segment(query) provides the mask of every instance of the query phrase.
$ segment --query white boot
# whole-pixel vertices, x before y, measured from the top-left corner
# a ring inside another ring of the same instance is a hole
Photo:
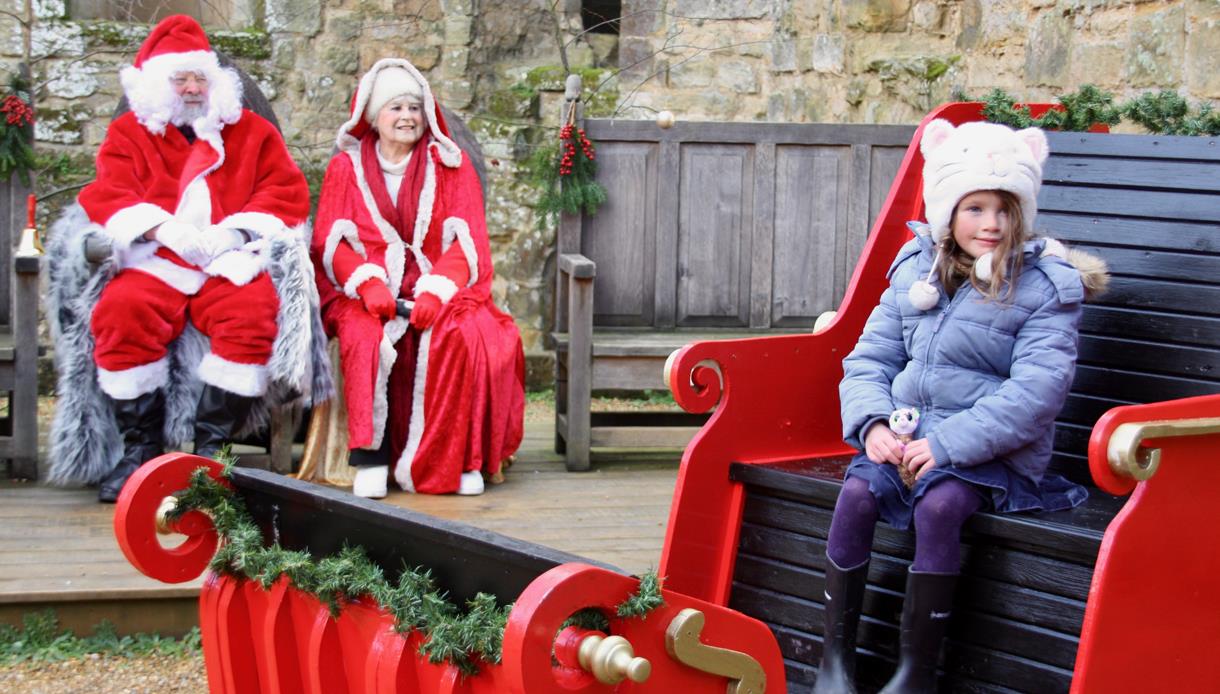
[[[357,468],[353,484],[353,494],[359,497],[377,499],[384,498],[387,494],[388,466],[370,466]]]
[[[459,488],[456,493],[459,495],[481,495],[484,491],[484,483],[481,472],[477,471],[469,471],[462,474],[460,480]]]

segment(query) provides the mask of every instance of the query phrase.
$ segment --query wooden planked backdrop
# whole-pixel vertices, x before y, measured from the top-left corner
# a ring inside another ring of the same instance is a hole
[[[585,120],[585,130],[597,146],[598,178],[607,189],[609,200],[595,215],[567,216],[560,228],[559,253],[580,252],[597,263],[594,325],[607,327],[674,328],[808,328],[821,312],[837,308],[867,235],[915,129],[911,126],[683,122],[666,131],[647,121]]]

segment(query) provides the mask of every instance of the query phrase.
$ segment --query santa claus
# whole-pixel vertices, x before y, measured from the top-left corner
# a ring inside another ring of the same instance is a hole
[[[166,387],[171,375],[169,346],[190,323],[211,342],[196,369],[203,384],[195,415],[195,452],[205,456],[214,454],[244,422],[253,402],[268,389],[268,364],[276,337],[280,297],[266,270],[272,240],[301,231],[309,210],[309,188],[274,125],[242,107],[240,79],[232,69],[222,68],[198,22],[186,16],[172,16],[157,24],[120,80],[131,110],[113,121],[97,156],[97,180],[82,190],[78,200],[90,222],[101,226],[112,243],[119,272],[103,288],[90,318],[98,383],[113,402],[115,420],[124,442],[122,459],[101,482],[99,500],[115,501],[126,479],[146,460],[162,453]]]
[[[337,131],[338,154],[331,159],[323,184],[312,246],[326,332],[338,338],[348,417],[350,460],[357,468],[353,492],[363,497],[384,497],[390,472],[402,488],[411,492],[477,494],[483,491],[484,475],[499,480],[501,465],[521,444],[524,403],[524,361],[520,337],[513,320],[491,302],[492,266],[480,184],[470,161],[452,140],[426,80],[407,60],[383,59],[360,79],[349,120]],[[408,318],[398,315],[407,301],[414,301]]]

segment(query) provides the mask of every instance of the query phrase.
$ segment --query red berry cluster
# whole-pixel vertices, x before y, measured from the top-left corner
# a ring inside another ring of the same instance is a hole
[[[0,112],[7,113],[6,120],[8,125],[14,125],[21,126],[34,122],[34,114],[32,109],[29,104],[16,95],[10,95],[5,98],[0,106]]]
[[[564,150],[560,165],[560,175],[569,175],[572,171],[572,165],[576,150],[572,136],[573,126],[569,124],[561,128],[560,138],[564,145]],[[585,157],[590,160],[595,160],[595,151],[592,144],[587,138],[583,129],[575,130],[579,136],[581,149]]]

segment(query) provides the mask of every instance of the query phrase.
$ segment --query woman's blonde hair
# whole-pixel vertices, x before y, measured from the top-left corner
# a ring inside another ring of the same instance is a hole
[[[992,190],[1000,199],[1006,213],[1007,225],[997,246],[992,252],[991,279],[985,284],[973,274],[974,260],[957,243],[953,234],[957,210],[956,204],[950,218],[950,229],[941,242],[941,256],[946,260],[939,265],[938,271],[941,284],[952,295],[966,279],[988,300],[1001,300],[1002,290],[1005,298],[1011,294],[1016,278],[1020,275],[1023,259],[1023,248],[1027,238],[1019,197],[1007,191]],[[1013,281],[1005,282],[1010,274]]]

